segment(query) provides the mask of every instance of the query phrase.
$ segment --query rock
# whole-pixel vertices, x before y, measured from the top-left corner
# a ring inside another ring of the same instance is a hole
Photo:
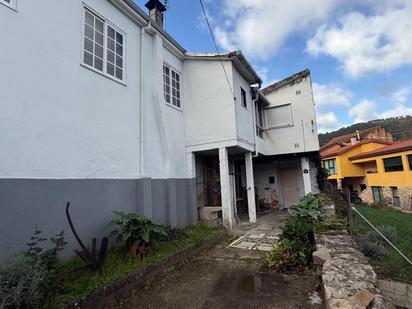
[[[350,301],[346,299],[332,299],[328,302],[327,307],[329,309],[355,309]],[[357,307],[356,309],[358,309]]]
[[[369,306],[370,304],[374,299],[374,294],[373,294],[369,291],[365,289],[356,293],[348,299],[351,302],[356,306],[360,306],[361,308],[365,308]]]
[[[316,265],[323,266],[324,263],[331,258],[330,252],[329,250],[325,248],[321,248],[321,249],[314,251],[312,255],[313,257],[313,263]]]

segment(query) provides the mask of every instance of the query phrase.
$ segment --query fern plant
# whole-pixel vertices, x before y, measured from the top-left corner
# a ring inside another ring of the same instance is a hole
[[[142,240],[149,244],[155,241],[167,236],[166,229],[160,224],[147,218],[138,215],[133,213],[128,213],[120,211],[113,211],[116,218],[112,220],[109,224],[109,226],[116,226],[116,228],[111,232],[111,236],[116,236],[118,241],[120,241],[126,244],[126,246],[130,246],[134,241],[138,240]]]

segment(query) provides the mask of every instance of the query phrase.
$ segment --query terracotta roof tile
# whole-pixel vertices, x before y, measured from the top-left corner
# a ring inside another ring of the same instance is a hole
[[[387,146],[368,152],[353,156],[348,159],[353,160],[365,158],[394,153],[408,150],[412,150],[412,139],[404,141],[400,142],[397,142]]]

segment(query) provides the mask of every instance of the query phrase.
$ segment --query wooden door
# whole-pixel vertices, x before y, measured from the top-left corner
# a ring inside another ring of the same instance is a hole
[[[290,206],[298,203],[300,194],[299,193],[300,189],[299,187],[297,170],[292,168],[288,169],[280,169],[281,186],[283,194],[283,201],[284,207],[290,207]]]

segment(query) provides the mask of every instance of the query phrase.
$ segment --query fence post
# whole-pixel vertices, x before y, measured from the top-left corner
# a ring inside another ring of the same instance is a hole
[[[346,190],[346,195],[347,213],[349,229],[349,232],[352,237],[353,235],[353,214],[351,204],[351,198],[349,189]]]

